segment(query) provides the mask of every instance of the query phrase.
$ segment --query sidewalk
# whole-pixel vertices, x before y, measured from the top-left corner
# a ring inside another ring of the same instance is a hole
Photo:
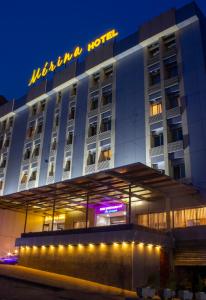
[[[0,265],[0,276],[14,278],[12,279],[17,279],[53,288],[59,288],[57,289],[67,290],[68,295],[70,291],[72,299],[82,299],[83,294],[85,299],[89,299],[93,300],[100,299],[98,300],[109,299],[117,299],[118,300],[125,299],[125,297],[135,297],[135,293],[127,290],[123,290],[119,288],[109,286],[93,282],[72,277],[43,271],[35,269],[27,268],[22,266],[12,265]]]

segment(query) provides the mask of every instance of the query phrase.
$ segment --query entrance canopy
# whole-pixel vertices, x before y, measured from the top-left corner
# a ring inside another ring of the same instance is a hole
[[[55,213],[66,213],[75,210],[84,210],[87,205],[95,205],[104,206],[106,202],[118,203],[120,202],[126,204],[143,200],[150,201],[154,201],[163,199],[167,197],[171,198],[184,197],[188,197],[199,193],[197,190],[191,186],[180,183],[163,174],[158,171],[146,166],[141,163],[132,164],[107,170],[76,178],[66,180],[56,183],[18,192],[0,197],[0,208],[18,211],[25,211],[25,207],[31,212],[41,215],[51,215],[55,208]]]

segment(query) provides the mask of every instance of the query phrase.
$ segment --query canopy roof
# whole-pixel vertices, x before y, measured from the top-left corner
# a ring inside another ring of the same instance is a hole
[[[28,211],[42,215],[50,215],[55,205],[55,213],[65,213],[74,210],[85,210],[87,200],[90,205],[98,205],[107,201],[128,203],[130,194],[131,202],[144,200],[149,201],[153,201],[160,200],[167,197],[188,197],[198,193],[194,187],[187,185],[181,183],[164,174],[141,163],[137,163],[106,170],[80,177],[66,180],[52,184],[47,185],[18,192],[0,197],[0,208],[21,211],[25,211],[26,206],[30,210]]]

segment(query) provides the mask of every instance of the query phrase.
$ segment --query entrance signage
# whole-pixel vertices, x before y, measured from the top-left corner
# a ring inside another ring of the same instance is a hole
[[[124,204],[118,204],[109,206],[101,207],[98,209],[100,214],[103,213],[107,214],[108,213],[112,213],[116,212],[121,211],[124,209]]]
[[[76,47],[75,47],[73,51],[69,52],[66,52],[63,56],[59,56],[55,62],[53,61],[46,61],[43,67],[42,68],[38,68],[33,70],[32,75],[29,81],[28,86],[30,86],[40,79],[46,77],[48,73],[53,72],[60,67],[77,58],[82,54],[84,50],[82,47],[78,46]],[[95,49],[104,44],[108,41],[114,38],[118,35],[118,32],[114,29],[110,31],[109,31],[93,41],[87,44],[86,51],[90,52]]]

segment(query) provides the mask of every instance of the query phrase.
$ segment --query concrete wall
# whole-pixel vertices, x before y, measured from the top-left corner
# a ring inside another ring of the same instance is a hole
[[[14,251],[15,247],[15,242],[16,238],[20,237],[24,230],[25,218],[25,214],[23,213],[0,209],[0,256],[3,256],[10,252]],[[27,232],[32,231],[38,231],[42,230],[43,220],[43,218],[39,216],[35,215],[31,214],[33,215],[28,215],[27,224]]]
[[[146,159],[145,140],[145,119],[144,96],[144,64],[143,49],[127,57],[117,61],[116,66],[116,112],[115,135],[115,167],[132,163],[137,162],[145,163]]]
[[[206,91],[205,84],[206,80],[205,63],[201,33],[198,21],[180,30],[180,39],[183,69],[184,86],[186,98],[186,106],[188,121],[190,154],[191,158],[191,163],[192,183],[196,186],[206,191],[206,175],[205,177],[206,160],[206,101],[205,103]]]
[[[20,250],[20,263],[21,265],[44,270],[72,276],[123,288],[128,289],[133,289],[136,287],[147,283],[148,278],[152,273],[159,278],[160,260],[160,250],[155,247],[142,246],[138,244],[116,244],[69,246],[45,247],[25,248]]]

